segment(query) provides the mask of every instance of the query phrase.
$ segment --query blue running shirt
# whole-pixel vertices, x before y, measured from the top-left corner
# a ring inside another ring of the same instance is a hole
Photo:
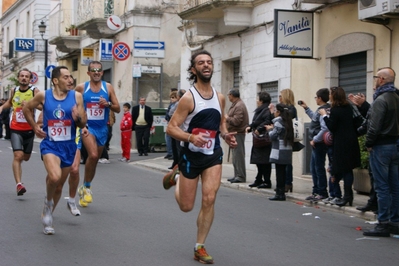
[[[105,80],[101,82],[101,89],[97,92],[93,92],[90,87],[90,81],[84,83],[83,97],[84,105],[87,115],[87,123],[89,128],[98,129],[103,129],[107,125],[109,114],[109,108],[99,104],[100,97],[104,97],[108,103],[109,99],[108,92]]]
[[[76,136],[76,125],[73,120],[72,113],[72,107],[76,104],[75,91],[68,91],[66,98],[63,100],[57,100],[53,95],[53,90],[46,90],[45,93],[45,103],[43,109],[43,131],[47,133],[46,140],[53,141],[67,141],[74,140]]]

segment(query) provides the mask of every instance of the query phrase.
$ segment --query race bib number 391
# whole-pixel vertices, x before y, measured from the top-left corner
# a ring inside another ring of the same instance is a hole
[[[90,120],[103,120],[105,116],[105,107],[97,103],[87,103],[86,107],[87,115],[87,119]]]
[[[71,140],[71,127],[72,123],[71,120],[48,120],[48,135],[50,140],[53,141],[64,141]]]

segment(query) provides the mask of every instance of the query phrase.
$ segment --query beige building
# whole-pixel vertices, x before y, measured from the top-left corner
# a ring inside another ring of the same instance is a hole
[[[180,80],[180,70],[181,32],[178,28],[180,24],[180,19],[177,15],[177,1],[159,1],[153,0],[131,1],[93,0],[64,1],[50,14],[48,22],[50,34],[49,43],[56,46],[57,60],[59,65],[65,65],[69,67],[78,84],[90,80],[87,74],[88,62],[95,60],[103,62],[104,75],[103,79],[113,85],[121,107],[125,101],[137,105],[139,97],[146,97],[148,105],[154,108],[163,108],[168,106],[170,89],[178,87]],[[119,113],[113,132],[114,134],[110,144],[119,148],[120,144],[119,121],[123,114]],[[110,46],[119,48],[114,50]]]
[[[184,79],[192,50],[205,49],[213,54],[215,72],[212,80],[213,86],[225,95],[231,87],[238,87],[251,115],[256,106],[255,102],[258,91],[265,90],[271,94],[272,102],[276,103],[279,91],[289,87],[294,91],[296,100],[303,99],[313,110],[317,107],[314,100],[315,92],[320,88],[341,85],[348,92],[367,94],[367,99],[371,102],[373,90],[373,75],[379,67],[390,66],[399,72],[398,52],[399,34],[394,34],[399,25],[399,1],[393,0],[352,1],[344,0],[294,0],[220,1],[199,0],[195,1],[181,1],[179,15],[183,20],[183,47],[181,61],[182,88],[190,86]],[[313,59],[290,58],[277,58],[273,57],[274,33],[274,9],[314,11]],[[307,146],[303,151],[294,153],[294,176],[309,175],[310,147],[306,139],[302,142]],[[252,142],[251,136],[246,137],[246,160],[249,168],[249,159]],[[298,115],[306,125],[310,121],[301,107],[297,106]]]

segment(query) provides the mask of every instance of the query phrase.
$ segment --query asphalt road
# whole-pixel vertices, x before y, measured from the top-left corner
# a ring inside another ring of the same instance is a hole
[[[29,265],[141,265],[145,266],[178,265],[199,265],[193,258],[193,249],[196,239],[196,220],[200,205],[198,194],[195,209],[189,213],[182,213],[175,202],[173,190],[165,191],[162,187],[161,181],[163,173],[146,168],[115,161],[107,165],[98,165],[97,174],[93,182],[93,203],[86,208],[80,208],[83,216],[73,217],[66,208],[67,185],[65,185],[63,196],[54,213],[55,236],[43,235],[40,215],[42,210],[45,191],[45,171],[39,155],[39,146],[36,142],[30,162],[23,162],[23,182],[27,189],[27,193],[17,198],[11,169],[12,153],[9,141],[0,141],[0,266]],[[294,202],[271,202],[264,196],[243,191],[221,187],[217,199],[215,220],[206,244],[207,250],[214,258],[216,265],[316,265],[395,265],[399,262],[398,244],[399,239],[391,238],[364,238],[356,228],[372,228],[364,220],[321,208],[305,207]],[[165,155],[158,153],[150,153],[148,157],[139,157],[133,153],[132,159],[147,159]],[[120,155],[110,155],[113,160]]]

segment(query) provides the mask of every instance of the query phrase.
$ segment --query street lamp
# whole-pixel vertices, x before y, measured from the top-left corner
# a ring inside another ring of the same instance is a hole
[[[45,86],[45,90],[47,90],[47,79],[45,71],[46,71],[48,64],[48,39],[44,39],[44,35],[46,31],[46,25],[44,21],[42,20],[39,26],[39,32],[42,38],[45,42],[45,54],[44,61],[45,59],[44,66],[44,70]]]

